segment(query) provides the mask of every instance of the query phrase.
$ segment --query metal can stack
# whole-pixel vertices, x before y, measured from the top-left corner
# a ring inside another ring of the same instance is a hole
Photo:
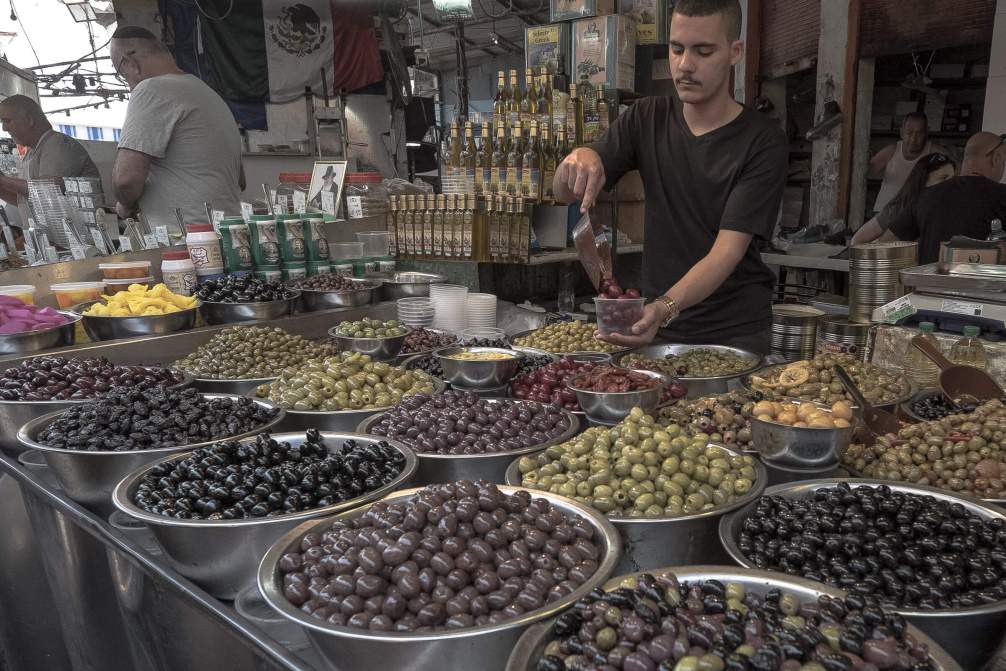
[[[866,360],[868,349],[869,335],[872,325],[868,323],[856,323],[843,316],[828,316],[819,318],[817,326],[816,347],[816,354],[839,353],[846,353],[853,354],[862,360]]]
[[[855,246],[851,248],[849,291],[850,320],[858,323],[871,323],[874,309],[889,303],[902,296],[905,292],[899,276],[900,271],[918,265],[918,244],[914,242],[898,242],[874,243]]]
[[[772,307],[771,339],[770,343],[771,353],[782,357],[788,361],[796,361],[813,357],[816,346],[818,321],[826,313],[814,307],[798,304],[777,304]]]

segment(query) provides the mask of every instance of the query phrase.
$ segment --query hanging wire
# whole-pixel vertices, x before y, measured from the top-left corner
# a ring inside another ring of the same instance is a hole
[[[227,9],[222,16],[214,17],[203,10],[200,4],[200,0],[193,0],[194,4],[196,8],[202,16],[211,21],[222,21],[228,18],[234,7],[234,0],[229,0],[228,8]]]
[[[14,1],[10,0],[12,14],[16,14],[16,19],[18,24],[21,28],[23,34],[36,60],[37,65],[41,65],[41,62],[22,21],[20,17],[20,12],[16,12]]]

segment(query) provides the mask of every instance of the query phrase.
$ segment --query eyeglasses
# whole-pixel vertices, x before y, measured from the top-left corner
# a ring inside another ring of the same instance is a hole
[[[990,158],[998,149],[1006,144],[1006,134],[1001,134],[999,137],[999,142],[985,155]]]
[[[123,64],[125,60],[131,56],[137,54],[136,50],[131,50],[123,55],[121,59],[114,66],[116,73],[121,73],[122,64]]]
[[[945,154],[936,152],[930,155],[927,160],[926,164],[928,168],[936,168],[951,162],[951,159]]]

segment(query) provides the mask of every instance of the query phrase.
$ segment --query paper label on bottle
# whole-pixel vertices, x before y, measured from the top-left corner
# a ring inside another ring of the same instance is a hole
[[[346,200],[347,206],[347,215],[349,219],[364,218],[363,210],[362,197],[358,196],[347,196]]]
[[[128,251],[132,251],[132,244],[130,238],[127,236],[119,236],[118,240],[119,240],[120,251],[124,252]]]
[[[917,310],[910,300],[909,296],[905,296],[879,308],[881,318],[880,321],[890,324],[895,324],[907,317],[917,312]]]
[[[983,312],[983,304],[951,300],[943,300],[941,306],[943,312],[973,316],[982,316]]]
[[[240,206],[242,218],[244,219],[245,223],[249,223],[251,221],[251,217],[254,213],[254,209],[251,203],[241,202]]]
[[[299,213],[306,212],[307,206],[307,200],[305,192],[299,190],[294,192],[293,197],[293,204],[294,212]]]
[[[321,194],[322,212],[335,216],[337,212],[335,193],[330,191],[322,191]]]
[[[166,226],[161,225],[155,227],[155,234],[158,244],[164,246],[170,246],[170,237]]]

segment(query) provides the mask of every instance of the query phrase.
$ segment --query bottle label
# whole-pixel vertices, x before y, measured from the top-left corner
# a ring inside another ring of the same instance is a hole
[[[482,190],[482,195],[488,194],[492,192],[492,169],[488,168],[483,168],[481,169],[483,189]]]
[[[466,212],[463,223],[463,247],[462,254],[463,258],[471,258],[473,227],[473,217],[470,212]]]
[[[542,178],[542,191],[541,196],[543,201],[548,202],[554,202],[553,185],[555,169],[548,169],[544,171]]]
[[[541,171],[538,169],[525,168],[522,172],[523,176],[522,183],[522,195],[526,198],[537,199],[539,192],[539,186],[541,182]]]
[[[481,168],[477,168],[473,171],[474,175],[474,193],[477,195],[481,195],[484,193],[485,185],[484,174]]]
[[[506,192],[511,195],[517,195],[520,191],[519,185],[521,178],[521,170],[518,168],[508,168],[507,177],[507,187]]]

